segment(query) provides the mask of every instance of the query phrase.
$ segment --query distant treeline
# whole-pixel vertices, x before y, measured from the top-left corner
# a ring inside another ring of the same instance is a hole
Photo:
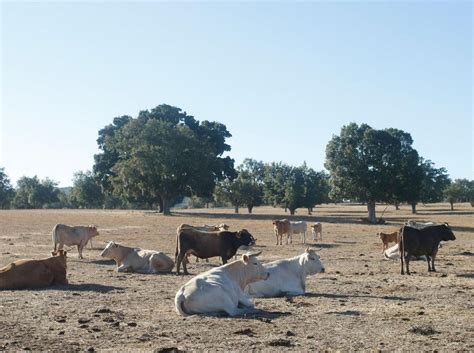
[[[376,223],[375,204],[382,201],[397,206],[402,203],[410,203],[415,214],[417,202],[430,203],[448,200],[452,206],[457,202],[474,202],[474,181],[464,179],[450,180],[445,168],[435,168],[432,162],[421,157],[412,146],[413,141],[409,133],[395,129],[376,130],[365,124],[359,125],[352,123],[342,128],[340,133],[327,143],[325,168],[330,172],[312,170],[305,164],[297,167],[278,162],[269,163],[248,159],[235,168],[233,158],[223,155],[232,149],[225,141],[231,136],[225,125],[217,122],[198,121],[177,107],[162,104],[153,109],[140,111],[136,118],[125,116],[114,118],[112,123],[100,130],[97,142],[101,152],[93,157],[95,161],[91,171],[75,173],[72,188],[59,189],[56,182],[49,179],[40,180],[36,177],[22,177],[17,182],[17,187],[13,189],[4,169],[0,167],[0,207],[5,208],[110,208],[157,209],[168,215],[172,206],[178,204],[182,207],[234,206],[237,213],[242,206],[251,212],[255,206],[268,205],[287,208],[292,215],[299,208],[306,208],[310,214],[314,206],[323,203],[349,201],[367,203],[369,221]],[[265,140],[257,142],[255,148]]]

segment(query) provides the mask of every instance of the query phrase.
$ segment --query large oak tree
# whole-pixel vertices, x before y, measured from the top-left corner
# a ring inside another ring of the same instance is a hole
[[[162,203],[163,214],[169,214],[171,202],[178,196],[210,196],[218,180],[235,177],[234,160],[222,155],[231,149],[224,141],[231,136],[224,125],[218,122],[198,121],[179,108],[163,104],[153,109],[140,112],[137,118],[126,116],[116,118],[112,124],[99,131],[98,143],[102,153],[95,156],[96,163],[94,170],[104,187],[111,189],[117,194],[131,198],[148,197]]]

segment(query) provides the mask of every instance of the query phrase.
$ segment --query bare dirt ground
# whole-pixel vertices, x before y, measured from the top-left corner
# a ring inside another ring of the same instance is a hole
[[[323,242],[316,242],[326,273],[308,277],[306,296],[254,300],[262,314],[234,318],[193,316],[182,318],[174,312],[175,291],[192,276],[123,274],[116,272],[114,263],[98,256],[106,242],[112,239],[125,245],[164,251],[174,259],[176,228],[180,223],[199,224],[228,223],[234,231],[246,227],[257,239],[257,250],[264,250],[260,258],[263,262],[299,255],[305,247],[297,236],[291,245],[276,246],[270,220],[287,216],[282,209],[256,208],[253,215],[235,215],[228,209],[179,210],[169,217],[146,211],[69,210],[22,210],[0,211],[0,267],[20,258],[46,258],[52,249],[50,231],[57,222],[71,225],[97,224],[101,235],[93,240],[94,248],[84,250],[85,260],[78,259],[76,249],[68,254],[68,285],[39,290],[0,291],[0,350],[68,350],[152,351],[161,349],[246,351],[250,350],[281,351],[339,350],[343,351],[392,350],[411,350],[474,351],[473,287],[474,273],[474,209],[468,204],[456,205],[456,210],[451,212],[447,203],[418,207],[418,214],[412,217],[407,206],[397,212],[391,205],[385,212],[386,225],[366,225],[359,219],[367,215],[365,206],[341,205],[318,206],[312,216],[307,216],[305,210],[300,210],[294,218],[323,224]],[[380,240],[374,235],[380,231],[394,232],[407,219],[450,223],[457,238],[455,242],[445,242],[438,253],[436,273],[428,273],[426,261],[411,262],[412,276],[399,275],[399,262],[382,260]],[[220,260],[214,258],[209,263],[192,261],[189,272],[196,274],[218,265]],[[378,206],[377,211],[379,217],[386,206]]]

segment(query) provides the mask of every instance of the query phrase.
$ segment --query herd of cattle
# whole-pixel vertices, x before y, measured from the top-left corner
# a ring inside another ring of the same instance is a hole
[[[308,247],[303,254],[291,258],[263,264],[256,258],[260,253],[245,252],[239,260],[227,263],[239,250],[248,252],[256,243],[256,239],[245,229],[231,232],[226,224],[214,226],[194,226],[182,223],[177,230],[175,261],[162,252],[128,247],[110,241],[99,255],[116,261],[118,272],[159,273],[170,273],[175,266],[178,275],[182,265],[184,274],[188,274],[187,267],[190,255],[194,255],[198,259],[207,259],[213,257],[220,257],[223,265],[204,272],[191,279],[178,290],[175,297],[175,308],[178,314],[183,315],[225,312],[232,316],[250,312],[255,310],[249,297],[275,297],[285,295],[303,295],[306,290],[306,276],[324,272],[324,268],[316,251]],[[76,246],[81,260],[84,247],[99,233],[96,226],[76,226],[72,227],[62,224],[57,224],[52,231],[53,252],[50,258],[39,260],[18,260],[0,269],[0,288],[9,290],[45,287],[54,284],[68,284],[65,246]],[[406,265],[406,273],[410,275],[409,264],[411,258],[424,256],[428,263],[428,271],[435,271],[434,263],[441,241],[456,240],[454,235],[448,224],[419,223],[409,220],[400,230],[392,233],[377,233],[382,242],[383,255],[387,259],[400,259],[402,275]],[[308,228],[306,222],[295,222],[285,219],[272,221],[277,244],[282,246],[282,237],[286,235],[286,244],[292,243],[292,234],[301,234],[301,242],[306,243],[306,233]],[[314,240],[322,240],[322,224],[316,223],[310,226]],[[390,242],[397,243],[388,249]]]

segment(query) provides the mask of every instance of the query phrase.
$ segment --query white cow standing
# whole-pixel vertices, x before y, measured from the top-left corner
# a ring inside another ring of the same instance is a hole
[[[313,249],[307,248],[304,253],[289,259],[280,260],[262,265],[269,271],[270,275],[269,279],[265,281],[259,281],[248,285],[244,291],[252,297],[276,297],[286,295],[301,295],[305,294],[306,286],[306,276],[325,271],[318,255]]]
[[[100,255],[103,257],[115,260],[117,267],[117,272],[132,272],[152,274],[159,273],[170,273],[174,266],[174,261],[169,257],[163,253],[158,251],[127,247],[116,243],[112,241],[110,241]]]
[[[290,243],[292,243],[292,234],[301,234],[301,239],[303,244],[305,244],[306,240],[307,225],[306,222],[302,221],[290,221]]]
[[[52,230],[52,234],[53,250],[56,251],[57,249],[62,250],[64,245],[69,246],[77,245],[79,256],[79,258],[83,258],[82,252],[87,243],[92,240],[92,238],[99,235],[99,233],[96,226],[92,225],[86,226],[69,226],[62,224],[56,224]]]
[[[231,316],[240,315],[250,312],[254,310],[254,306],[250,299],[244,292],[245,287],[250,283],[268,278],[269,274],[259,261],[256,256],[262,252],[255,254],[248,253],[243,255],[242,259],[210,270],[194,277],[179,289],[175,297],[175,308],[178,314],[184,316],[194,314],[208,314],[224,312]]]

